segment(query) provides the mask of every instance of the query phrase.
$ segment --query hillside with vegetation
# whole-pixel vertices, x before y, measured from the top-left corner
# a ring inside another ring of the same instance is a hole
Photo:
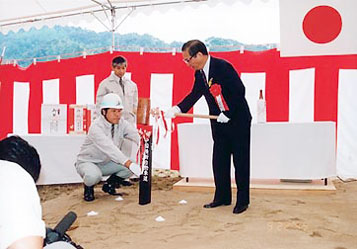
[[[64,58],[79,56],[84,51],[88,54],[100,53],[110,49],[112,42],[112,34],[109,32],[96,32],[76,27],[70,27],[56,26],[52,28],[46,27],[39,29],[32,28],[28,31],[21,30],[17,32],[10,32],[5,35],[0,33],[0,49],[7,48],[2,62],[11,62],[15,60],[22,66],[26,66],[32,63],[34,57],[39,61],[44,61],[56,59],[59,55]],[[140,35],[136,33],[130,33],[128,34],[115,34],[115,49],[121,51],[139,51],[141,47],[146,51],[155,51],[160,52],[171,51],[175,47],[179,52],[183,42],[177,41],[170,43],[165,42],[148,34]],[[260,51],[276,47],[275,44],[252,45],[248,44],[244,44],[234,40],[214,37],[210,37],[204,41],[210,49],[210,51],[226,51],[239,50],[242,45],[248,50],[253,51]]]

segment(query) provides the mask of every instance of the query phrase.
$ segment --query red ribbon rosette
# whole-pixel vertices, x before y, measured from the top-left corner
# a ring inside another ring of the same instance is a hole
[[[212,97],[216,97],[220,95],[221,93],[221,86],[218,84],[214,84],[210,87],[209,91],[210,89],[210,93],[214,96]]]
[[[229,108],[223,96],[221,90],[222,92],[221,85],[217,84],[213,84],[210,88],[210,92],[214,98],[219,108],[222,112],[224,111],[228,111],[229,109]]]

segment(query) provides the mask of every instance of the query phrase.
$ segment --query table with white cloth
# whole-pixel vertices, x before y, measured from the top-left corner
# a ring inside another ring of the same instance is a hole
[[[251,131],[251,179],[303,179],[305,180],[322,179],[336,176],[336,159],[335,122],[329,122],[294,123],[284,122],[269,122],[261,124],[252,124]],[[178,125],[178,137],[179,149],[180,171],[181,176],[191,178],[213,178],[212,167],[212,155],[213,143],[210,125],[206,124],[183,123]],[[232,162],[232,173],[234,172]]]
[[[19,135],[30,144],[35,147],[39,154],[42,166],[41,169],[40,176],[37,182],[38,185],[52,184],[75,183],[83,182],[82,179],[77,172],[74,163],[76,162],[76,158],[85,139],[86,135],[53,135],[31,134],[26,135]]]

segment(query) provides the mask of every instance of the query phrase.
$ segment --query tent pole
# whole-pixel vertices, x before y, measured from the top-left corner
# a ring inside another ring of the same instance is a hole
[[[112,50],[115,51],[115,17],[116,15],[114,7],[113,9],[112,7],[111,12],[112,20],[111,18],[112,30]]]
[[[6,49],[6,46],[4,46],[0,57],[0,63],[1,63],[4,57]]]

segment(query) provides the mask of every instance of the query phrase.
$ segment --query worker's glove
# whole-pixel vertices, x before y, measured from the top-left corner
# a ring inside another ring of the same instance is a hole
[[[230,119],[225,115],[223,114],[225,113],[220,113],[217,119],[217,122],[222,123],[227,123]]]
[[[164,117],[167,118],[174,118],[175,116],[175,114],[180,113],[181,113],[181,111],[179,107],[178,106],[174,106],[172,107],[165,112]]]
[[[129,167],[129,169],[132,173],[138,177],[140,177],[141,173],[141,169],[140,166],[134,163],[131,163]]]

